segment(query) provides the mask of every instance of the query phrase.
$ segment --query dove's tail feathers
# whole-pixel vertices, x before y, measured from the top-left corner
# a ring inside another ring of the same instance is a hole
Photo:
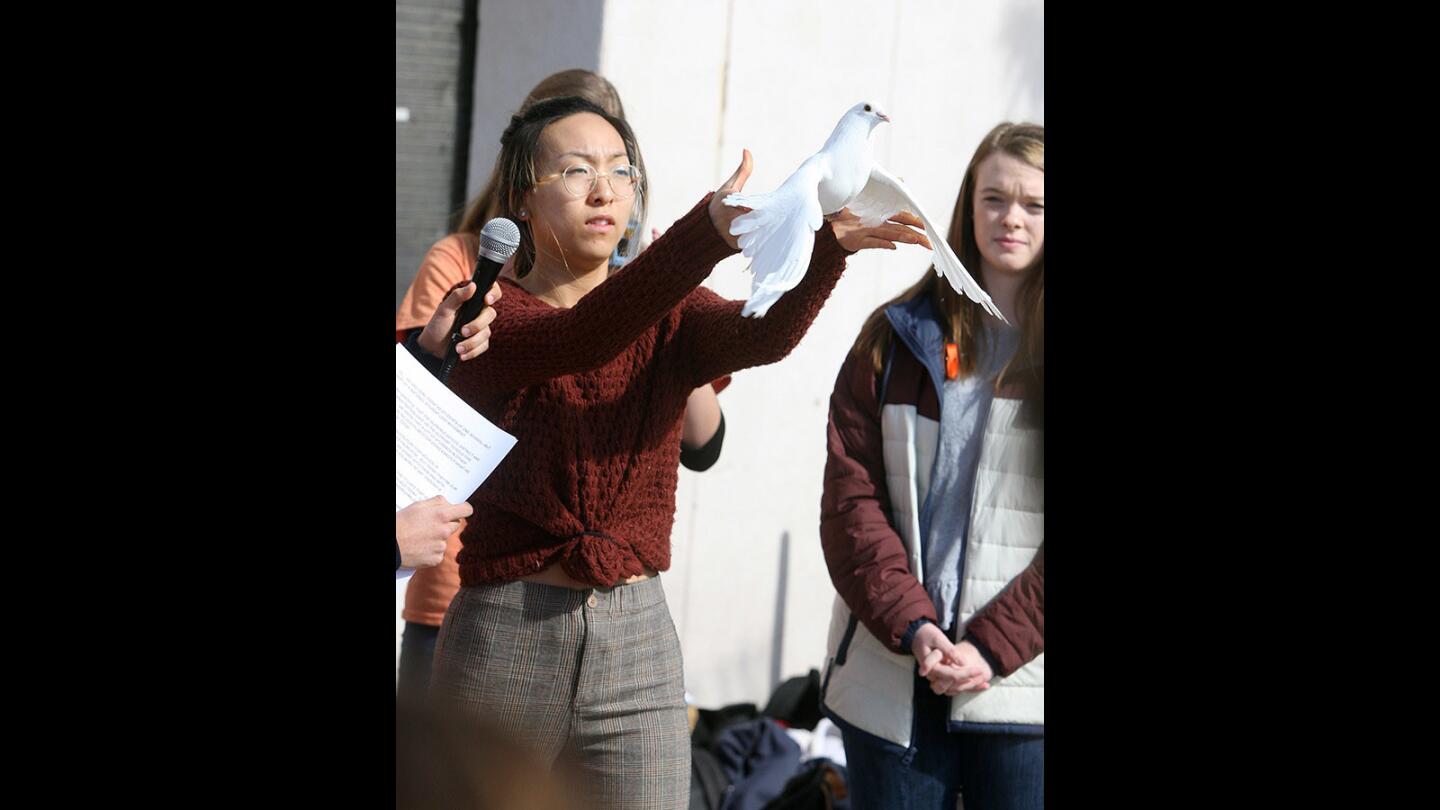
[[[731,224],[730,233],[738,237],[737,241],[744,255],[750,259],[753,272],[752,293],[741,313],[748,317],[763,317],[772,304],[801,281],[809,265],[814,243],[814,233],[824,222],[810,176],[803,168],[777,190],[766,194],[729,194],[724,201],[727,205],[742,206],[751,210],[737,217]]]
[[[749,317],[763,317],[772,305],[802,280],[809,263],[810,251],[807,247],[804,251],[804,256],[788,260],[780,267],[764,275],[757,269],[751,295],[742,310],[742,315]]]
[[[791,216],[773,228],[758,232],[760,238],[756,246],[756,255],[752,262],[755,274],[752,294],[746,308],[757,317],[763,317],[773,303],[802,280],[809,265],[814,243],[814,235],[804,216]]]
[[[787,292],[797,285],[808,268],[808,250],[804,261],[796,260],[787,261],[785,265],[769,275],[763,282],[755,284],[751,295],[742,309],[742,316],[760,318],[765,316],[771,307]],[[756,275],[757,281],[763,277]]]
[[[737,236],[740,248],[746,257],[752,257],[775,234],[783,229],[787,212],[787,206],[772,193],[751,195],[731,194],[724,199],[726,204],[746,207],[752,209],[733,220],[730,229],[731,235]]]
[[[757,230],[775,218],[776,206],[770,205],[773,194],[728,194],[723,201],[727,206],[748,208],[753,210],[740,215],[731,223],[730,233],[737,236]]]

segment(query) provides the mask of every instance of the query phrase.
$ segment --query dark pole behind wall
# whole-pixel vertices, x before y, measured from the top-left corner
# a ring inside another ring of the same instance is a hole
[[[467,201],[466,197],[474,92],[474,79],[478,33],[478,0],[463,0],[463,10],[459,25],[460,57],[458,70],[455,142],[451,195],[451,215],[448,229],[452,232],[458,229]]]

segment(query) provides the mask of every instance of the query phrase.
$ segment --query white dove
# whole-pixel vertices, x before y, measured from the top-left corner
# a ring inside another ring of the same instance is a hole
[[[816,231],[822,226],[823,216],[848,208],[867,227],[877,226],[904,210],[922,219],[928,240],[936,247],[934,267],[956,291],[971,298],[996,317],[1005,320],[988,295],[968,273],[938,230],[899,180],[873,161],[869,137],[876,125],[891,119],[872,103],[862,102],[847,110],[820,151],[809,158],[776,190],[767,194],[730,193],[722,200],[726,205],[753,209],[733,220],[729,233],[735,236],[754,273],[752,293],[741,313],[748,317],[763,317],[774,302],[800,282],[809,266]]]

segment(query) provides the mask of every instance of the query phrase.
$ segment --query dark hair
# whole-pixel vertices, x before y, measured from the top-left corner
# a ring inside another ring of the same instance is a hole
[[[540,151],[540,135],[548,125],[569,116],[587,112],[600,116],[616,130],[625,145],[628,161],[639,167],[639,148],[632,131],[624,119],[611,115],[597,105],[580,97],[568,96],[539,101],[522,114],[513,116],[501,139],[501,150],[498,162],[499,183],[496,189],[500,215],[515,221],[521,231],[521,243],[515,255],[514,271],[518,279],[527,275],[534,263],[535,249],[529,222],[520,220],[517,213],[523,207],[525,195],[536,186],[537,178],[535,165]],[[647,192],[647,181],[642,171],[635,197],[633,220],[642,221]]]
[[[592,101],[614,116],[624,119],[626,115],[618,92],[611,82],[591,71],[582,69],[568,69],[548,76],[533,88],[516,112],[522,115],[538,102],[550,98],[576,96]],[[457,231],[477,236],[485,223],[500,215],[496,191],[499,184],[499,164],[497,160],[484,187],[463,211]],[[633,162],[646,180],[648,192],[650,188],[643,157],[637,149]],[[644,230],[644,221],[632,217],[637,235]]]

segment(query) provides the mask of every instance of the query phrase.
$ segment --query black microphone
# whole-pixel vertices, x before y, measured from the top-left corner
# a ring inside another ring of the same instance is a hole
[[[503,265],[519,247],[520,233],[518,228],[510,219],[496,218],[487,222],[481,230],[479,253],[472,280],[478,286],[475,294],[462,304],[456,316],[444,359],[438,375],[441,382],[445,382],[458,360],[457,344],[463,339],[459,331],[461,327],[477,317],[485,305],[484,297],[497,278]]]

